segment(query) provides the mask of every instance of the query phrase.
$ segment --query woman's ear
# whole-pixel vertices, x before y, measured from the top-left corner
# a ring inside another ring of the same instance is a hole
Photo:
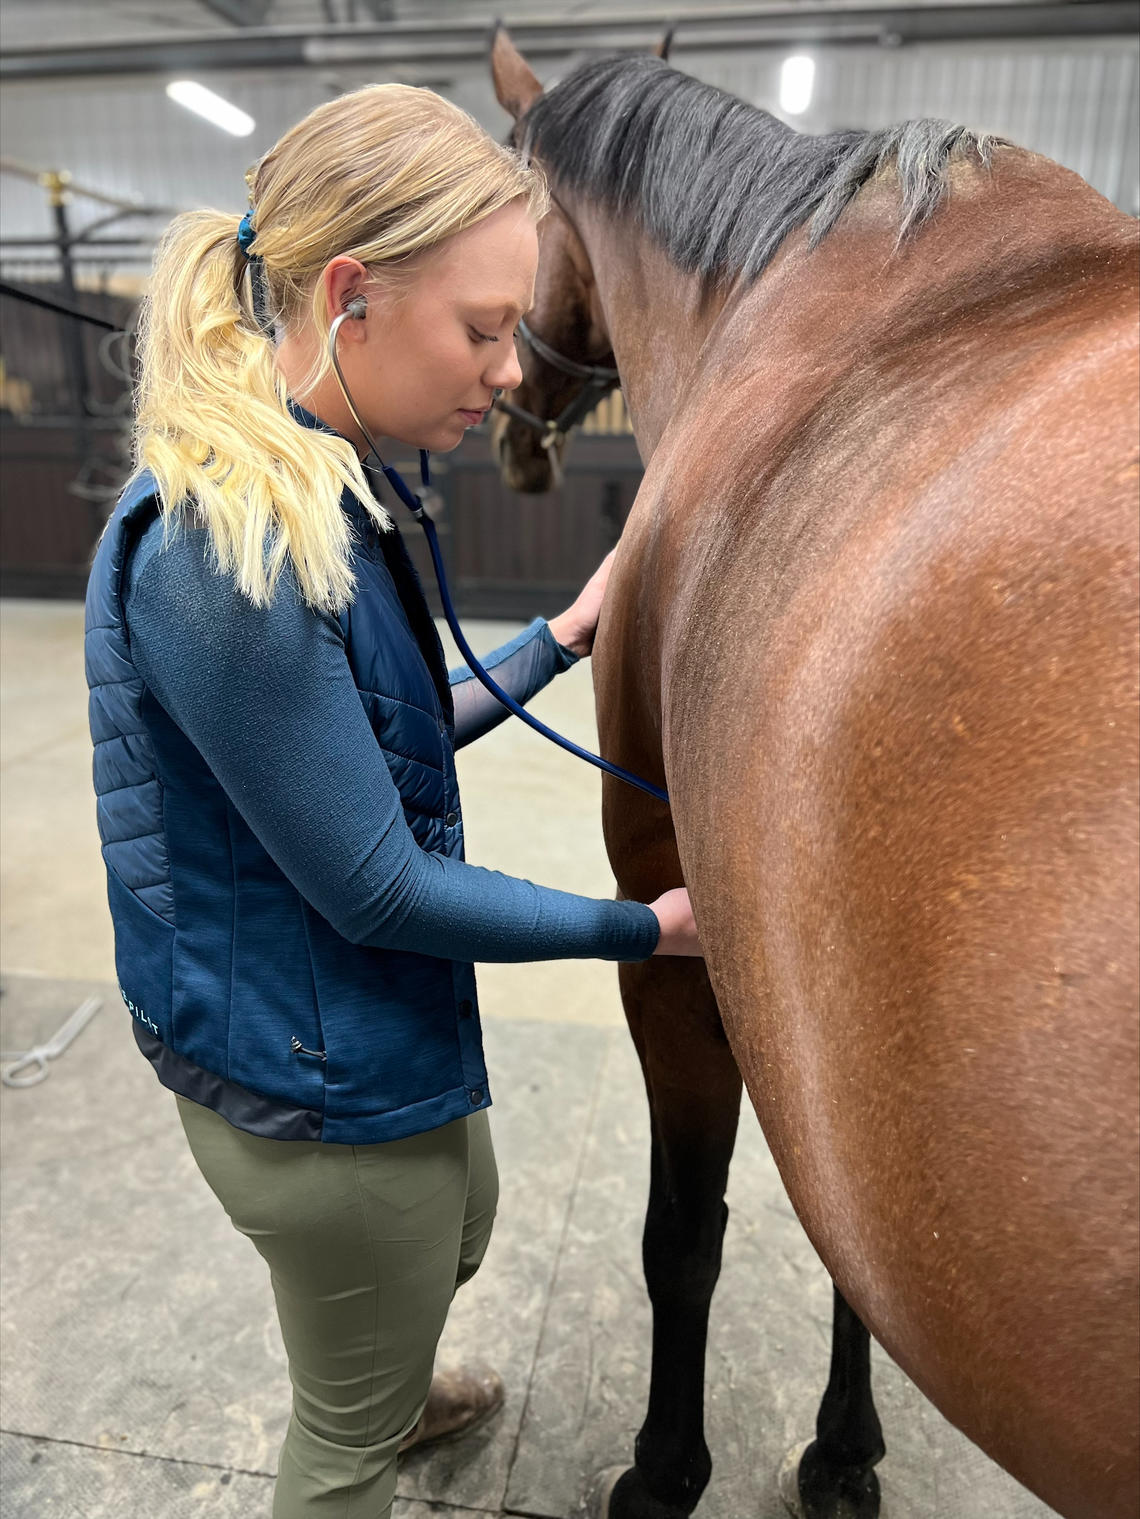
[[[368,271],[360,261],[344,254],[331,260],[326,266],[322,274],[323,287],[330,321],[345,311],[351,302],[364,297],[364,287],[368,280]],[[345,324],[350,327],[356,324]]]

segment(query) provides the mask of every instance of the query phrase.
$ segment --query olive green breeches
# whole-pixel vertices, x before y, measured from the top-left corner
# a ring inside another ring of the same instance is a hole
[[[388,1519],[395,1493],[398,1444],[416,1423],[429,1391],[436,1348],[455,1289],[475,1273],[487,1248],[497,1203],[498,1180],[486,1111],[412,1138],[365,1146],[267,1139],[236,1129],[212,1110],[178,1097],[179,1112],[196,1162],[236,1229],[250,1239],[269,1267],[293,1388],[293,1412],[279,1460],[272,1519]]]

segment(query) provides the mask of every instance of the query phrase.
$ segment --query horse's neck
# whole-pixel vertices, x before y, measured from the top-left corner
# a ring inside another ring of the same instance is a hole
[[[601,310],[622,379],[622,389],[642,458],[647,463],[670,421],[676,413],[695,372],[701,350],[724,304],[724,296],[709,297],[697,276],[683,273],[654,243],[627,221],[614,221],[598,211],[583,211],[578,221],[593,268]]]
[[[1003,289],[1017,297],[1019,312],[1054,305],[1080,265],[1082,280],[1105,279],[1119,260],[1134,261],[1135,223],[1058,165],[1009,149],[989,174],[959,170],[959,184],[938,212],[938,229],[898,252],[897,185],[887,176],[864,188],[837,229],[810,253],[806,227],[791,234],[758,281],[709,295],[698,276],[682,272],[630,219],[615,220],[596,207],[579,207],[576,219],[593,267],[601,312],[612,344],[642,459],[647,463],[693,390],[713,385],[731,391],[756,368],[759,334],[767,357],[784,361],[782,373],[804,391],[804,407],[871,350],[912,341],[914,330],[927,331],[941,309],[947,313],[988,300],[1000,309]],[[795,397],[788,394],[782,409],[794,421]]]

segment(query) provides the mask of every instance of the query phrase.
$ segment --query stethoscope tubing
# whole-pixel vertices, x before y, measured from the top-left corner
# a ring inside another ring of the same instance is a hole
[[[343,321],[357,318],[360,313],[352,310],[351,306],[335,318],[330,327],[328,343],[329,358],[348,407],[380,470],[397,496],[421,525],[426,537],[439,590],[445,619],[463,658],[473,674],[499,703],[534,730],[572,755],[641,790],[667,806],[670,798],[665,790],[567,739],[536,718],[494,681],[475,655],[462,632],[451,598],[436,529],[421,499],[413,493],[397,470],[383,461],[377,446],[356,408],[341,370],[336,350],[336,338]],[[429,457],[426,450],[420,450],[421,479],[425,489],[430,487]]]
[[[445,574],[435,525],[425,511],[420,521],[427,539],[440,592],[445,618],[461,654],[474,675],[499,702],[530,727],[575,757],[590,763],[617,778],[644,791],[668,806],[668,795],[664,790],[607,760],[581,747],[549,727],[526,710],[519,702],[500,687],[483,667],[471,649],[463,633],[452,605]]]

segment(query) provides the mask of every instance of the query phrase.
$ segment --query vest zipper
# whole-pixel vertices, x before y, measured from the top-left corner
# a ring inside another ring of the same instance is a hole
[[[290,1048],[293,1053],[298,1053],[315,1058],[323,1062],[327,1060],[327,1055],[325,1051],[310,1049],[304,1046],[300,1040],[295,1035],[290,1038]]]

